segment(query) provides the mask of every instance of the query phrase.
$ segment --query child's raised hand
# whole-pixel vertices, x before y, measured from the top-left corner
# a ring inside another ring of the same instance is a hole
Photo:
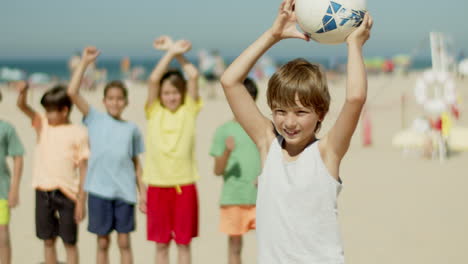
[[[160,38],[155,39],[153,43],[153,47],[158,50],[167,51],[173,44],[174,43],[171,37],[165,35],[163,36],[158,37]]]
[[[25,91],[29,88],[29,86],[28,82],[24,81],[17,81],[16,83],[15,81],[13,85],[14,87],[17,91],[19,93],[21,93]]]
[[[100,52],[97,48],[92,46],[88,46],[83,50],[82,57],[83,62],[87,65],[91,64],[92,63],[96,60],[100,53]]]
[[[225,142],[226,148],[227,150],[232,151],[234,150],[235,146],[235,141],[233,137],[231,136],[227,138],[226,138]]]
[[[306,34],[302,33],[298,30],[296,25],[297,21],[294,9],[295,5],[295,0],[283,0],[280,6],[278,15],[271,29],[270,30],[274,37],[280,39],[293,38],[297,38],[309,41],[310,39]]]
[[[372,16],[368,13],[366,13],[366,14],[363,21],[359,27],[348,36],[346,40],[348,45],[352,44],[356,44],[361,47],[365,44],[365,43],[370,37],[370,35],[371,29],[373,25],[373,21]]]
[[[169,51],[176,55],[180,55],[185,53],[189,51],[192,47],[192,45],[190,41],[184,40],[178,40],[170,47]]]

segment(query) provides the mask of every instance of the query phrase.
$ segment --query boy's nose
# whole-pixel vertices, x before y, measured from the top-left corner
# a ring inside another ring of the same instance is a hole
[[[296,126],[296,122],[297,124],[295,116],[291,115],[287,115],[285,120],[285,124],[286,128],[291,129],[291,128],[295,128]]]

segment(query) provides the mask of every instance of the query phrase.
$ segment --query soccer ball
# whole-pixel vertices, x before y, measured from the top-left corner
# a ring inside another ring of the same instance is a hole
[[[338,44],[344,42],[347,36],[357,28],[363,21],[366,10],[365,0],[296,0],[295,5],[295,11],[298,23],[302,30],[314,40],[321,43],[328,44]]]

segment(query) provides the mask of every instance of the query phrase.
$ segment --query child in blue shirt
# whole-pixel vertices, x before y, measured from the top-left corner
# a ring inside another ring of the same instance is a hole
[[[128,98],[127,89],[121,81],[112,81],[105,86],[103,100],[107,113],[103,113],[90,106],[83,97],[78,93],[84,73],[88,65],[95,62],[99,52],[95,47],[86,47],[83,52],[81,61],[74,72],[68,89],[68,93],[73,102],[84,115],[84,123],[88,129],[91,153],[88,165],[88,171],[85,183],[85,189],[88,193],[89,226],[87,230],[97,235],[97,263],[109,263],[108,252],[110,241],[110,233],[115,229],[118,234],[118,244],[121,255],[121,263],[133,263],[133,257],[130,245],[130,234],[135,228],[135,219],[134,206],[137,202],[137,188],[140,192],[139,201],[141,211],[145,213],[146,197],[146,191],[141,179],[139,156],[144,150],[142,136],[136,124],[122,119],[122,112],[128,104]]]

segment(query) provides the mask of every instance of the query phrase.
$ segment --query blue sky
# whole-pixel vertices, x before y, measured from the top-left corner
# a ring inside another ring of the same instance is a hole
[[[202,48],[217,49],[224,55],[233,56],[238,54],[270,26],[276,15],[280,0],[134,0],[81,0],[77,1],[57,0],[11,0],[0,3],[0,59],[42,57],[66,57],[88,44],[95,45],[102,50],[103,57],[121,57],[126,55],[142,57],[157,54],[151,47],[152,40],[158,35],[169,34],[176,38],[185,38],[193,41],[194,51]],[[468,4],[468,0],[367,0],[367,5],[375,20],[371,41],[367,44],[365,52],[367,56],[382,55],[392,55],[398,53],[409,53],[422,44],[425,49],[420,52],[420,56],[429,56],[428,32],[435,30],[452,34],[455,48],[468,51],[468,32],[465,20]],[[287,40],[274,47],[269,53],[278,56],[325,56],[346,54],[345,45],[333,46],[305,42],[298,40]]]

